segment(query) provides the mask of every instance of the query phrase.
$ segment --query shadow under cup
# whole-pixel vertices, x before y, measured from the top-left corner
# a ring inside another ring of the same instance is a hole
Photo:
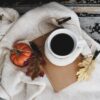
[[[56,34],[51,40],[50,43],[50,47],[51,51],[54,55],[62,57],[65,56],[69,55],[72,51],[73,52],[74,49],[76,44],[75,42],[76,42],[74,38],[72,36],[65,33],[58,33],[60,34]]]

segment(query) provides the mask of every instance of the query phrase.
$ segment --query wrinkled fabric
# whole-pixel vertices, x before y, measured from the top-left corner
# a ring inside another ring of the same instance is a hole
[[[19,17],[19,13],[15,10],[11,8],[4,8],[0,7],[0,42],[1,42],[3,38],[4,38],[7,33],[8,30],[12,27]],[[1,98],[5,98],[6,99],[10,97],[8,96],[6,91],[5,93],[5,88],[3,88],[0,84],[0,96]],[[4,59],[0,59],[0,67],[2,66],[1,63],[2,64]],[[0,78],[1,76],[1,71],[0,73]],[[0,56],[1,58],[2,56],[3,55]]]
[[[3,37],[11,26],[12,26],[19,17],[19,15],[17,11],[13,9],[9,8],[0,8],[0,39],[1,41]]]
[[[80,27],[79,19],[78,18],[76,14],[71,10],[57,3],[54,2],[47,4],[29,11],[16,21],[14,25],[9,29],[5,37],[0,42],[0,60],[1,76],[0,93],[0,97],[1,97],[7,100],[67,100],[65,99],[70,100],[99,100],[100,98],[99,94],[100,92],[99,83],[100,85],[100,77],[99,73],[100,67],[99,68],[100,64],[99,62],[100,56],[96,59],[96,67],[91,78],[92,79],[88,81],[78,82],[75,83],[55,94],[51,85],[46,76],[42,77],[37,77],[36,79],[32,80],[24,74],[21,70],[17,69],[15,65],[11,62],[9,57],[10,53],[9,50],[5,49],[5,47],[11,49],[14,42],[18,40],[26,41],[30,41],[36,39],[36,38],[45,34],[53,29],[52,27],[50,28],[47,27],[49,26],[44,23],[45,22],[47,18],[47,20],[52,18],[57,19],[64,17],[71,17],[71,20],[62,25],[64,27],[74,32],[79,36],[86,40],[86,44],[82,53],[84,54],[82,55],[87,55],[91,53],[93,54],[95,50],[96,49],[100,50],[100,45],[97,43],[83,31]],[[54,24],[56,23],[51,22]]]

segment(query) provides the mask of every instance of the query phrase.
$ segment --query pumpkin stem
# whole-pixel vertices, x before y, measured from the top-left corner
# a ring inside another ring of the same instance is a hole
[[[20,55],[22,52],[20,50],[16,50],[16,54]]]
[[[14,49],[10,51],[13,53],[17,53],[15,54],[19,55],[23,52],[17,49]]]

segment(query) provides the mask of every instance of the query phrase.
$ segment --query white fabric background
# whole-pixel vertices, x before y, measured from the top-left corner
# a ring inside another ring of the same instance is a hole
[[[99,60],[98,58],[97,63],[96,70],[95,70],[91,79],[89,82],[76,83],[70,86],[69,89],[67,88],[57,94],[54,93],[50,87],[50,84],[46,78],[47,77],[41,78],[39,77],[32,81],[29,77],[25,76],[25,74],[16,68],[16,66],[12,64],[9,58],[9,51],[5,50],[4,47],[12,48],[12,44],[17,40],[25,40],[30,41],[42,35],[39,29],[38,28],[40,22],[45,19],[49,17],[53,17],[57,18],[68,17],[70,16],[72,19],[65,24],[63,26],[77,33],[82,32],[79,34],[77,34],[77,36],[80,35],[84,38],[85,38],[89,46],[93,47],[91,48],[93,51],[95,50],[93,49],[92,48],[97,48],[100,50],[100,46],[84,32],[81,30],[78,17],[77,16],[73,11],[57,3],[53,3],[55,2],[48,4],[29,11],[30,12],[28,12],[16,21],[16,22],[10,30],[9,29],[5,37],[0,42],[0,66],[1,70],[3,68],[1,71],[2,76],[0,88],[0,97],[1,97],[7,100],[67,100],[65,99],[70,100],[100,100],[100,95],[99,97],[100,90],[99,86],[100,80],[99,69],[100,71],[99,65],[100,65]],[[43,29],[46,29],[41,31],[44,33],[51,31],[46,28],[47,27],[41,25],[41,29],[45,28]],[[88,52],[86,51],[84,52],[88,54]],[[48,85],[49,83],[49,87]]]

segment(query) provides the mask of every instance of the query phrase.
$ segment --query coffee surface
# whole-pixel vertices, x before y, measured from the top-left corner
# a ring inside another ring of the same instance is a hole
[[[74,41],[71,36],[70,36],[66,34],[62,33],[63,34],[59,34],[53,37],[50,44],[51,48],[52,51],[56,54],[60,56],[64,56],[70,54],[72,51],[74,47]]]

